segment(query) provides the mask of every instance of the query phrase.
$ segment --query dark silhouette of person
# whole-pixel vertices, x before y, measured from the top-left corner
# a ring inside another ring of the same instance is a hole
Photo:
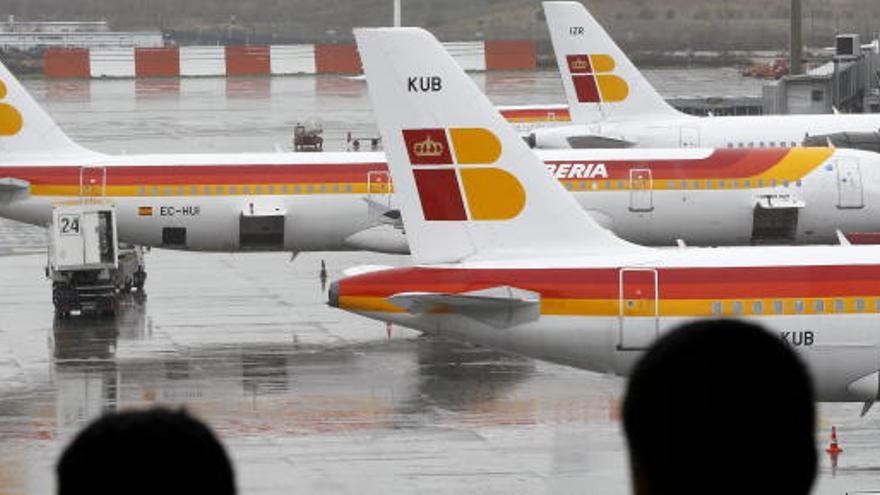
[[[59,495],[151,494],[187,494],[232,495],[236,493],[233,467],[224,448],[210,429],[185,411],[174,411],[162,408],[107,414],[96,420],[79,433],[63,453],[56,467]]]
[[[637,363],[628,384],[623,406],[623,423],[630,454],[634,493],[638,495],[685,495],[710,493],[717,495],[760,493],[779,495],[808,495],[817,472],[817,455],[814,434],[816,416],[812,382],[804,365],[788,344],[756,325],[732,320],[715,320],[687,324],[659,339]]]

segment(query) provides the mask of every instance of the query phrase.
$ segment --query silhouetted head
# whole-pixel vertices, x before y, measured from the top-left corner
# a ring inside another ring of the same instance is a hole
[[[81,432],[65,450],[57,466],[59,495],[85,494],[93,495],[115,494],[194,494],[231,495],[236,492],[232,465],[223,447],[209,428],[185,412],[157,408],[149,410],[108,414],[93,422]]]
[[[664,495],[770,493],[777,495],[807,495],[816,475],[817,459],[814,440],[815,408],[811,381],[803,364],[786,343],[755,325],[736,321],[718,320],[688,324],[658,340],[637,364],[629,382],[623,408],[623,421],[630,453],[636,495]]]

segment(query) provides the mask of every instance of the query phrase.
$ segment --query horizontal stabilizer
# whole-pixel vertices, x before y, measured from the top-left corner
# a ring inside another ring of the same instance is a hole
[[[0,178],[0,192],[13,192],[26,191],[30,189],[30,182],[21,179],[5,177],[7,178]]]
[[[540,313],[540,294],[507,286],[500,286],[487,289],[463,293],[446,293],[412,292],[396,294],[388,298],[389,302],[413,314],[448,312],[456,313],[499,329],[506,328],[538,320]]]

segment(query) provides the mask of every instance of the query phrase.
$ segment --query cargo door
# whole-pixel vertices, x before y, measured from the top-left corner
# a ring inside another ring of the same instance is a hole
[[[80,168],[80,185],[79,183],[80,195],[82,198],[97,197],[102,197],[106,195],[107,172],[106,167],[100,166],[86,166]]]
[[[680,128],[680,147],[685,148],[695,148],[700,146],[700,128],[685,126]]]
[[[240,216],[239,229],[239,245],[241,250],[283,250],[285,243],[285,231],[286,209],[282,202],[274,200],[252,199],[247,202]]]
[[[838,200],[838,208],[845,209],[855,209],[864,207],[863,186],[858,160],[838,160],[836,163],[837,172]]]
[[[658,275],[656,269],[628,268],[620,269],[619,278],[619,342],[618,349],[623,350],[643,350],[650,346],[657,337],[659,325],[659,308]]]
[[[650,169],[640,169],[636,168],[629,171],[630,189],[630,201],[629,210],[635,212],[645,212],[653,210],[653,186],[652,173]]]

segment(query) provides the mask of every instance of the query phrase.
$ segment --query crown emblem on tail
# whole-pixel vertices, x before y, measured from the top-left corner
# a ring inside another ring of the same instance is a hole
[[[423,157],[438,157],[442,155],[444,151],[444,146],[442,143],[432,140],[430,136],[427,136],[425,140],[417,143],[413,145],[413,151],[416,156]]]
[[[589,65],[585,59],[581,58],[576,58],[571,63],[571,69],[578,71],[585,71],[589,69]]]

